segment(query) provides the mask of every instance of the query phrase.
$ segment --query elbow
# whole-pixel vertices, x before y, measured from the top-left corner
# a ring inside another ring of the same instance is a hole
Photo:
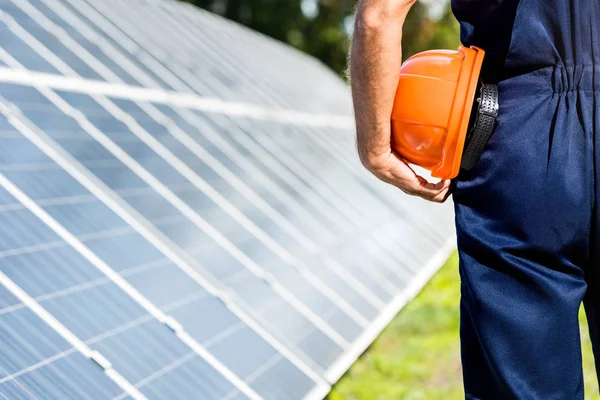
[[[356,16],[356,30],[365,32],[376,31],[380,31],[393,24],[402,24],[409,9],[416,0],[362,0]]]

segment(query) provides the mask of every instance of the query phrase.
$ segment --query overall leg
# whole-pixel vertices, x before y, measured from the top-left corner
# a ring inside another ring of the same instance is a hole
[[[557,399],[566,400],[583,399],[583,386],[579,332],[577,313],[586,288],[582,268],[588,255],[593,185],[592,161],[586,133],[578,116],[579,101],[576,94],[570,93],[527,96],[507,84],[500,84],[500,113],[497,127],[479,162],[473,170],[460,176],[455,183],[455,204],[462,294],[461,303],[461,343],[466,399]]]

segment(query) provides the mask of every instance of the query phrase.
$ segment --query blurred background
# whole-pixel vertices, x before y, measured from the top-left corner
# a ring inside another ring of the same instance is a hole
[[[361,167],[355,148],[352,108],[345,72],[355,0],[1,0],[0,5],[0,398],[10,399],[318,400],[461,399],[462,394],[458,336],[459,287],[451,202],[437,206],[407,196],[375,179]],[[407,20],[403,40],[403,57],[431,48],[457,48],[459,30],[446,0],[417,1]],[[587,394],[595,393],[590,344],[583,329]]]
[[[357,1],[351,0],[295,0],[291,1],[271,0],[186,0],[190,3],[240,23],[246,26],[292,46],[319,59],[343,77],[345,72],[348,44],[348,38],[352,33],[354,20],[353,13]],[[403,43],[403,51],[405,58],[425,49],[440,48],[457,48],[459,27],[451,12],[449,2],[445,0],[418,1],[413,7],[406,22]]]

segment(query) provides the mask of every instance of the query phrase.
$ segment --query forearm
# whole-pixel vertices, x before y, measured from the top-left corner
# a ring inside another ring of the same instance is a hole
[[[391,116],[398,83],[402,58],[401,49],[402,27],[409,11],[415,0],[361,0],[358,7],[351,50],[350,65],[351,84],[355,111],[358,151],[362,164],[381,180],[397,187],[406,193],[437,202],[444,202],[449,195],[450,181],[446,180],[436,183],[431,183],[417,174],[396,154],[391,149]]]
[[[390,152],[390,118],[399,77],[402,56],[401,51],[402,25],[414,0],[362,0],[359,4],[356,16],[355,29],[352,42],[350,63],[352,92],[354,103],[357,132],[357,146],[361,160],[370,170],[373,165],[381,162]]]

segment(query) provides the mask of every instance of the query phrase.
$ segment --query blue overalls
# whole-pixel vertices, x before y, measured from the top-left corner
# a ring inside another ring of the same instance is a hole
[[[582,364],[577,310],[583,300],[587,314],[598,367],[600,359],[600,219],[596,200],[600,191],[600,0],[452,0],[453,11],[461,23],[461,39],[465,45],[477,45],[487,51],[482,78],[488,83],[498,82],[500,109],[496,128],[479,161],[470,172],[463,172],[453,183],[461,279],[461,346],[466,399],[566,399],[583,399]]]

